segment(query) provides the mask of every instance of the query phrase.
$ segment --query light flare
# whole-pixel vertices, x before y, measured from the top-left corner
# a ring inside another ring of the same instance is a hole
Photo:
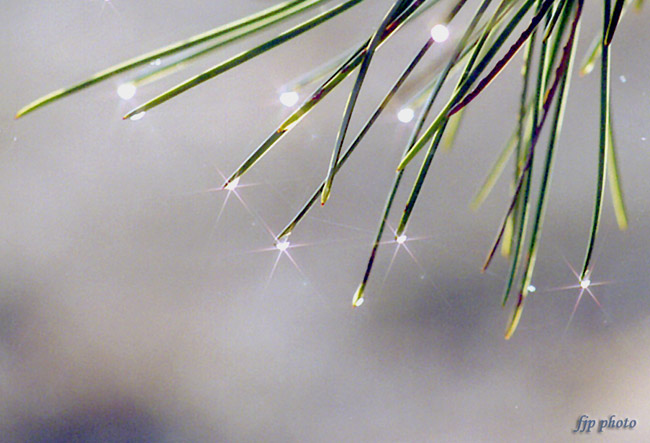
[[[241,178],[238,177],[233,180],[227,183],[224,187],[224,189],[230,191],[234,191],[237,187]]]
[[[276,248],[281,252],[285,252],[290,246],[290,242],[287,240],[283,240],[276,243]]]

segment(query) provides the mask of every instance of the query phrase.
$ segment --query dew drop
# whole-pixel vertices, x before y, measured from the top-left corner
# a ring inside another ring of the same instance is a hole
[[[403,108],[398,112],[397,117],[400,122],[404,123],[408,123],[412,121],[414,117],[414,111],[410,108],[406,107],[408,108]]]
[[[441,24],[436,24],[431,30],[431,36],[435,42],[440,43],[444,42],[445,41],[449,38],[449,34],[450,34],[448,29],[445,25]]]
[[[284,240],[277,243],[276,242],[276,247],[279,251],[284,252],[289,248],[290,244],[291,243],[287,240]]]
[[[240,180],[240,178],[238,177],[233,180],[225,185],[224,188],[225,189],[229,191],[234,191],[238,185]]]
[[[299,95],[297,92],[293,91],[288,91],[280,94],[280,102],[286,107],[292,107],[297,103],[299,99]]]
[[[134,97],[136,93],[137,89],[135,85],[132,83],[125,83],[120,85],[117,89],[117,93],[120,98],[124,100],[128,100]]]

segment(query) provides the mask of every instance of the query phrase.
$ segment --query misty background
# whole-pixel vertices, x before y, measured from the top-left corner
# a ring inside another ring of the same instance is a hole
[[[635,419],[635,430],[606,430],[607,441],[647,441],[650,437],[650,303],[648,299],[650,167],[648,15],[629,13],[618,28],[612,52],[612,96],[619,160],[631,225],[625,233],[618,230],[608,193],[592,273],[594,299],[580,292],[573,270],[581,267],[590,227],[598,153],[598,73],[582,78],[574,76],[556,162],[536,272],[520,326],[511,341],[502,338],[513,307],[500,308],[508,263],[499,256],[486,274],[479,271],[509,201],[509,179],[502,179],[478,213],[467,206],[515,124],[519,97],[521,54],[468,110],[454,149],[437,155],[408,228],[408,241],[400,248],[387,234],[361,309],[349,305],[362,275],[392,176],[412,127],[395,118],[401,104],[420,88],[428,70],[452,47],[451,41],[432,51],[335,180],[330,202],[313,210],[294,232],[286,255],[273,248],[274,238],[324,178],[352,79],[348,79],[244,177],[235,193],[219,190],[226,176],[292,111],[278,101],[279,94],[299,77],[361,41],[378,26],[391,1],[367,1],[329,23],[150,111],[139,121],[121,121],[122,114],[174,84],[278,33],[281,26],[202,59],[185,71],[140,89],[132,100],[119,99],[115,88],[132,77],[120,76],[14,121],[14,112],[33,99],[131,57],[268,7],[272,1],[60,1],[4,0],[0,17],[0,215],[0,441],[568,441],[579,417]],[[354,135],[449,7],[444,1],[399,32],[375,56],[351,124]],[[587,2],[578,61],[600,27],[600,2]],[[394,229],[418,167],[411,167],[389,225]],[[457,37],[477,2],[471,2],[449,29]]]

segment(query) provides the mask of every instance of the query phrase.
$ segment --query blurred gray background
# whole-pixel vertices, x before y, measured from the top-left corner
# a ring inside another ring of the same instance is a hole
[[[377,26],[391,1],[371,0],[329,23],[150,112],[140,122],[121,121],[122,114],[180,80],[277,33],[280,27],[204,59],[188,70],[142,89],[128,102],[115,95],[117,86],[131,77],[121,76],[15,121],[12,115],[27,102],[115,63],[267,7],[272,1],[23,1],[4,0],[0,17],[0,86],[0,441],[569,441],[580,415],[636,419],[636,429],[606,431],[606,441],[650,441],[650,340],[648,178],[649,65],[647,14],[628,14],[617,32],[612,58],[614,120],[630,219],[628,232],[618,231],[608,195],[592,278],[599,305],[586,293],[581,297],[573,269],[581,265],[588,235],[597,166],[598,76],[575,77],[557,159],[534,285],[516,335],[508,342],[502,336],[512,309],[499,306],[508,263],[499,257],[486,275],[478,271],[508,203],[509,183],[503,179],[477,214],[467,204],[513,128],[518,101],[520,56],[469,110],[454,149],[437,157],[413,216],[405,248],[388,241],[380,253],[363,308],[352,310],[349,303],[361,277],[390,180],[412,126],[397,121],[398,106],[422,85],[418,82],[451,45],[433,51],[336,180],[329,204],[315,209],[293,235],[289,255],[274,250],[272,233],[281,230],[324,176],[351,81],[347,81],[242,179],[237,195],[218,190],[224,179],[291,111],[278,102],[278,94],[294,80],[361,40]],[[354,133],[449,6],[444,3],[405,28],[377,54],[351,127]],[[601,2],[587,2],[580,58],[599,26]],[[456,37],[476,2],[449,27]]]

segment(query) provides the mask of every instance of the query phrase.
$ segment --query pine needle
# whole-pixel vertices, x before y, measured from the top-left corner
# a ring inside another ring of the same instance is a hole
[[[30,103],[18,111],[15,118],[19,118],[39,108],[119,74],[155,60],[184,50],[235,31],[283,12],[293,7],[310,0],[290,0],[244,18],[197,35],[136,57],[103,70],[95,74],[88,79],[72,86],[54,91]]]

